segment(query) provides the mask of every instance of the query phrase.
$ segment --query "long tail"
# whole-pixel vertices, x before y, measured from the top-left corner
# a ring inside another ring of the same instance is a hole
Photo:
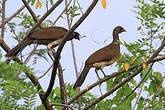
[[[73,87],[74,91],[75,90],[80,87],[83,83],[90,69],[91,68],[87,65],[86,64],[83,70],[75,83]]]
[[[6,57],[10,57],[15,56],[21,51],[22,51],[24,47],[26,47],[29,43],[30,45],[30,40],[29,39],[25,40],[27,39],[24,40],[19,43],[19,44],[9,51],[6,55]]]

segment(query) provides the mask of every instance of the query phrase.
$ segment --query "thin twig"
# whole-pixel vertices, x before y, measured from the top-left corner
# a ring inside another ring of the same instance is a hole
[[[41,100],[43,104],[47,110],[53,110],[53,108],[49,105],[51,105],[48,99],[44,99],[43,94],[45,93],[40,84],[37,78],[32,74],[30,74],[24,71],[27,77],[31,80],[33,84],[37,87],[38,91],[40,91],[39,94]],[[10,49],[6,43],[2,40],[0,40],[0,44],[1,46],[6,52],[10,50]],[[19,62],[17,63],[22,64],[24,63],[22,62],[21,61],[21,60],[17,57],[12,60]]]
[[[60,5],[60,3],[64,0],[59,0],[47,11],[41,18],[32,28],[33,29],[30,29],[28,33],[27,33],[25,37],[29,36],[31,32],[32,33],[45,19],[52,13],[52,12],[56,7]]]
[[[121,87],[130,80],[137,75],[144,69],[142,67],[135,72],[129,76],[121,82],[120,83],[115,85],[112,89],[101,96],[91,103],[86,106],[83,110],[88,110],[88,109],[96,104],[102,100],[106,97],[108,96]]]
[[[66,104],[66,100],[65,87],[63,76],[62,66],[61,65],[59,61],[58,70],[59,75],[60,89],[61,103],[64,104]],[[65,110],[65,108],[63,109]]]
[[[124,98],[122,102],[123,102],[136,90],[143,82],[149,73],[152,68],[152,67],[154,63],[152,63],[148,69],[146,73],[142,79],[139,83],[140,84],[136,85],[136,87]]]
[[[25,64],[29,61],[30,57],[31,57],[38,46],[38,44],[36,44],[33,49],[25,60],[24,63]]]
[[[94,101],[86,106],[83,110],[88,110],[88,109],[96,104],[102,100],[106,97],[108,96],[121,87],[130,80],[137,75],[143,70],[143,67],[139,67],[141,68],[139,69],[125,79],[114,87],[103,95],[98,98]],[[164,48],[165,44],[165,36],[160,46],[152,56],[147,60],[145,64],[148,65],[154,58],[158,56],[159,52]]]
[[[86,89],[82,90],[80,93],[75,96],[68,102],[67,101],[67,105],[69,105],[76,100],[81,96],[87,92],[88,91],[95,87],[100,84],[110,79],[111,78],[115,77],[127,71],[124,70],[126,69],[119,71],[120,72],[115,72],[102,79],[101,80],[94,83],[88,87],[88,90]],[[162,57],[153,58],[152,60],[148,60],[148,63],[152,63],[157,61],[161,61],[165,59],[165,56],[160,56]],[[128,71],[133,70],[133,69],[139,67],[140,65],[141,67],[143,63],[144,63],[146,62],[142,62],[142,63],[138,65],[134,65],[130,67]]]
[[[153,98],[152,96],[152,101],[154,101],[154,99],[155,99],[158,92],[162,86],[163,83],[165,79],[165,75],[163,78],[163,79],[160,84],[157,88],[155,92],[154,93]],[[150,102],[147,107],[148,109],[150,106]]]
[[[72,110],[76,110],[75,109],[68,105],[64,104],[53,104],[50,106],[61,106],[68,107]]]
[[[59,0],[47,11],[35,25],[28,31],[24,37],[25,38],[29,36],[33,31],[34,33],[34,31],[46,18],[46,16],[47,18],[49,14],[50,15],[53,10],[58,6],[60,5],[60,3],[64,0]],[[8,59],[7,62],[10,62]],[[10,60],[11,60],[11,59],[10,58]]]
[[[74,67],[76,74],[77,79],[78,79],[79,73],[77,68],[76,57],[75,53],[74,44],[73,40],[71,40],[72,56],[74,65]],[[69,15],[67,15],[68,26],[70,30],[73,20],[73,16],[72,15],[70,19],[69,20]],[[79,97],[78,102],[78,110],[81,110],[81,97]],[[75,7],[75,0],[73,2],[73,7]],[[78,90],[78,93],[80,93],[80,87]],[[66,2],[67,4],[67,0],[65,0]]]
[[[53,63],[47,70],[47,71],[43,73],[44,74],[39,77],[38,76],[38,80],[45,76],[50,70],[53,66]]]
[[[97,4],[98,0],[93,0],[92,4],[91,4],[87,10],[79,19],[72,27],[68,32],[67,30],[67,33],[65,35],[63,40],[59,46],[55,55],[55,56],[54,60],[55,58],[54,65],[54,72],[52,72],[50,83],[45,95],[44,95],[46,99],[48,97],[53,87],[56,74],[57,68],[58,65],[61,52],[67,40],[67,39],[71,33],[73,33],[74,30],[82,23],[92,10],[95,6]]]
[[[25,8],[24,4],[22,7],[18,9],[15,13],[5,20],[5,24],[9,22],[11,20],[18,14]],[[28,3],[32,0],[28,0],[27,3]],[[2,27],[0,24],[0,29]]]
[[[22,1],[32,16],[35,22],[37,23],[38,21],[37,17],[33,11],[25,0],[22,0]],[[39,26],[41,29],[41,24]]]
[[[68,13],[67,15],[66,13],[68,27],[70,27],[70,21]],[[65,6],[68,4],[67,1],[68,0],[65,0]],[[66,7],[66,12],[68,9],[68,7]]]
[[[163,78],[163,79],[158,87],[155,92],[152,98],[152,102],[154,100],[158,92],[162,86],[163,83],[165,79],[165,75]]]
[[[68,3],[68,5],[67,3],[64,9],[56,19],[53,23],[52,26],[56,24],[56,23],[59,19],[65,12],[68,7],[72,1],[73,0],[70,0]]]
[[[2,3],[2,20],[1,24],[2,22],[1,27],[2,27],[1,32],[1,38],[0,39],[4,40],[4,36],[5,26],[5,4],[6,0],[3,0]]]

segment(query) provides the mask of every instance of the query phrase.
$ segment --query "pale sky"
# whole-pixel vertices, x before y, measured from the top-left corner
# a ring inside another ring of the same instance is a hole
[[[107,7],[105,10],[101,5],[101,0],[100,0],[97,5],[89,16],[85,20],[85,21],[75,30],[81,34],[85,35],[88,37],[82,39],[79,41],[74,40],[76,57],[77,61],[78,70],[84,66],[84,63],[87,58],[94,52],[99,49],[108,44],[112,41],[112,31],[114,27],[119,25],[123,26],[126,30],[128,32],[120,34],[120,39],[122,42],[124,41],[129,43],[134,41],[141,37],[140,32],[137,31],[137,27],[139,26],[139,22],[136,18],[136,14],[131,11],[132,10],[136,10],[132,7],[137,3],[133,0],[107,0]],[[61,59],[61,63],[64,70],[65,68],[64,75],[64,81],[68,83],[72,83],[73,84],[76,80],[76,76],[73,64],[71,49],[71,43],[67,42],[64,49],[63,48]],[[23,4],[20,4],[21,0],[11,0],[13,1],[8,0],[7,3],[6,16],[8,17],[18,9]],[[82,88],[85,88],[87,84],[91,84],[97,81],[96,75],[95,74],[94,69],[91,69],[85,81],[82,86]],[[41,59],[35,67],[37,72],[38,70],[41,71],[48,70],[46,69],[52,64],[51,59],[49,63],[42,59]],[[104,69],[105,73],[109,74],[117,71],[117,67],[116,69],[114,64],[113,66],[109,66]],[[55,19],[60,11],[62,10],[63,6],[62,6],[54,10],[54,11],[49,18],[50,19]],[[80,0],[80,4],[81,4],[83,8],[83,12],[89,5],[91,0]],[[6,38],[7,43],[10,47],[14,47],[17,43],[15,41],[11,41],[10,37],[10,33]],[[46,77],[40,80],[40,81],[45,89],[49,85],[49,81],[48,77]],[[66,28],[67,28],[67,24],[65,18],[64,20],[60,20],[57,24],[58,26],[62,26]],[[36,12],[37,16],[39,14],[44,14],[45,10],[43,7],[42,9],[38,9]],[[124,47],[121,46],[121,53],[123,53],[127,51]],[[94,91],[98,89],[94,89],[92,90],[95,95],[99,95],[97,94],[99,93]],[[56,87],[58,83],[58,79],[56,79],[55,85]],[[23,52],[27,53],[26,52],[27,48],[25,48]],[[42,48],[47,48],[44,46],[42,46]],[[27,64],[31,66],[31,63]],[[47,75],[50,77],[50,74]],[[33,9],[35,10],[34,6]],[[108,40],[105,42],[103,41]]]

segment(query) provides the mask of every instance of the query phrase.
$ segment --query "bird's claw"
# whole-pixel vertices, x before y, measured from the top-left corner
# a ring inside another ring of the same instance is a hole
[[[56,53],[54,49],[50,48],[48,48],[48,54],[53,61],[54,61],[54,58]]]

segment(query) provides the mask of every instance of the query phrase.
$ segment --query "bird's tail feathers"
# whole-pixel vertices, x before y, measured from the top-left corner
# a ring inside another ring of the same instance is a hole
[[[75,83],[73,87],[74,90],[78,89],[83,83],[90,69],[90,66],[86,65],[85,66],[83,70]]]
[[[12,49],[6,54],[6,57],[10,57],[15,56],[20,52],[24,49],[23,48],[27,46],[30,42],[28,40],[24,40],[22,41],[16,46]]]

